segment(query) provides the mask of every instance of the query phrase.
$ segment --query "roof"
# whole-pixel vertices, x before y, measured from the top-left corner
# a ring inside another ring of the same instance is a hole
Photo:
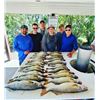
[[[19,13],[34,14],[49,14],[53,13],[58,14],[76,15],[95,15],[94,8],[94,0],[5,0],[5,13]]]

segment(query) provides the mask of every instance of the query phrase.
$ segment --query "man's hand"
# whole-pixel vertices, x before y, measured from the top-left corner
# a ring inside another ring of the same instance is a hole
[[[29,51],[25,51],[24,54],[27,55],[31,52]]]
[[[96,46],[92,45],[90,46],[93,51],[95,51],[95,47]]]
[[[70,58],[72,57],[72,52],[70,52],[66,55]]]
[[[73,50],[73,51],[68,53],[67,55],[70,59],[72,56],[75,52],[75,50]]]

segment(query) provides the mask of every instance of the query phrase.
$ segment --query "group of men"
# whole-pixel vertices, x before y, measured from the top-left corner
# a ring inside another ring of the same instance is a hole
[[[18,52],[19,60],[20,65],[26,57],[30,52],[38,52],[42,51],[46,52],[50,51],[49,52],[59,51],[57,52],[68,52],[68,55],[70,58],[77,49],[78,48],[77,39],[72,33],[72,29],[71,25],[66,25],[65,28],[63,24],[62,23],[59,27],[59,30],[56,34],[55,29],[55,27],[51,25],[47,28],[46,29],[46,24],[44,20],[41,20],[40,23],[39,27],[38,24],[34,23],[33,22],[32,27],[33,31],[30,33],[28,33],[28,27],[26,25],[22,25],[21,28],[20,33],[15,37],[14,42],[14,49]]]

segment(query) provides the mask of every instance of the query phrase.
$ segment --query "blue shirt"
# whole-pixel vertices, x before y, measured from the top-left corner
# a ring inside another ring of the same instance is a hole
[[[71,35],[67,37],[65,32],[62,37],[62,43],[61,48],[61,52],[71,52],[73,50],[77,50],[78,46],[76,37],[72,34]]]
[[[62,37],[65,32],[64,30],[64,32],[60,33],[62,32],[57,32],[56,36],[57,38],[57,51],[60,51],[61,50],[62,38]]]
[[[28,50],[29,51],[31,52],[33,48],[33,43],[31,37],[28,35],[22,36],[24,35],[20,34],[15,37],[13,46],[14,48],[18,53],[19,59],[19,63],[21,64],[26,57],[26,56],[28,56],[23,53]]]

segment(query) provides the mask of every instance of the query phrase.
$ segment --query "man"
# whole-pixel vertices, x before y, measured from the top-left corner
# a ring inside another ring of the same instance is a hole
[[[40,23],[39,33],[43,35],[47,33],[45,21],[43,20],[41,20]]]
[[[51,26],[48,27],[48,33],[46,34],[44,34],[42,41],[42,50],[46,52],[51,51],[49,52],[53,52],[57,50],[57,46],[56,45],[57,41],[55,31],[55,27],[51,25]]]
[[[21,65],[23,61],[26,57],[32,50],[33,49],[33,45],[31,37],[27,34],[28,30],[28,27],[26,25],[22,25],[21,28],[21,33],[16,36],[14,40],[14,45],[13,43],[14,49],[18,52],[19,60],[19,64]]]
[[[41,50],[41,46],[42,36],[39,32],[38,34],[38,25],[35,23],[33,23],[32,26],[33,30],[31,34],[28,35],[31,37],[34,44],[34,47],[32,51],[35,52],[40,52]]]
[[[62,36],[62,39],[61,50],[59,51],[64,52],[69,52],[68,55],[68,57],[72,57],[73,53],[78,49],[77,39],[76,38],[72,33],[72,29],[71,25],[67,25],[65,28],[65,32]]]
[[[60,51],[61,47],[62,35],[64,33],[65,33],[64,25],[62,23],[60,26],[59,24],[59,29],[56,35],[57,39],[57,50]]]
[[[93,51],[95,52],[95,41],[94,39],[90,46]]]

